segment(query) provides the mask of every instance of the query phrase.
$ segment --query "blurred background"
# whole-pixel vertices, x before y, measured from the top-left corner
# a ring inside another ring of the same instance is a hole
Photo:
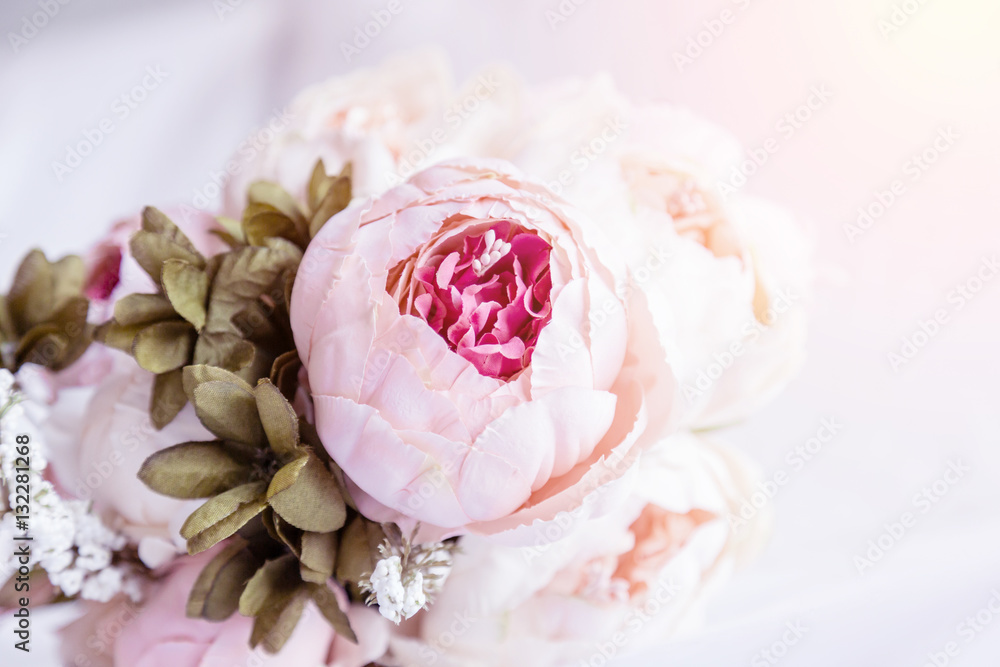
[[[1000,198],[996,193],[1000,162],[1000,4],[993,0],[616,0],[397,0],[403,8],[365,47],[346,55],[343,47],[387,0],[335,3],[301,0],[4,0],[0,16],[0,265],[4,289],[21,255],[37,244],[53,255],[83,250],[108,224],[149,204],[189,203],[241,142],[304,86],[416,47],[439,46],[448,53],[459,81],[488,63],[505,62],[530,82],[609,71],[627,95],[689,107],[732,130],[751,152],[776,145],[744,189],[787,205],[806,226],[816,244],[818,284],[812,305],[809,361],[797,381],[761,414],[721,436],[761,461],[766,479],[783,470],[790,478],[767,502],[776,517],[774,536],[764,554],[714,599],[704,628],[623,665],[997,665],[1000,645],[1000,585]],[[827,419],[840,425],[835,436],[801,466],[789,462]],[[104,118],[114,119],[91,154],[66,171],[67,148],[94,134]],[[43,633],[59,615],[36,622],[31,665],[57,664]],[[916,518],[901,534],[894,527],[906,511]],[[121,98],[146,80],[143,100]],[[2,619],[0,637],[10,637],[9,619]],[[3,640],[0,655],[11,660],[10,642]],[[51,17],[31,23],[45,5]]]

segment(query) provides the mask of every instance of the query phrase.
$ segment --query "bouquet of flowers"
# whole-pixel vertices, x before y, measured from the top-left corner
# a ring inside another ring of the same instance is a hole
[[[790,380],[802,358],[808,252],[800,232],[781,209],[716,186],[743,155],[726,133],[679,108],[632,103],[606,77],[531,88],[503,69],[492,69],[457,88],[439,57],[420,54],[308,88],[212,179],[219,207],[152,207],[116,225],[87,252],[52,262],[38,249],[25,256],[0,304],[0,446],[2,606],[16,609],[30,588],[32,605],[76,600],[85,613],[61,631],[63,660],[69,665],[514,665],[599,664],[695,624],[706,595],[757,549],[766,530],[766,513],[738,510],[756,481],[752,464],[705,433],[750,415]]]

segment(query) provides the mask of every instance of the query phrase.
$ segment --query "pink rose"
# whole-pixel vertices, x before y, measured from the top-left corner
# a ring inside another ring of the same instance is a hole
[[[446,57],[433,49],[390,58],[377,67],[357,69],[302,90],[289,105],[243,143],[229,164],[223,204],[225,213],[238,218],[246,204],[247,188],[256,180],[276,181],[297,197],[304,200],[315,161],[322,159],[328,173],[338,173],[350,162],[353,170],[353,196],[362,198],[379,194],[426,166],[448,157],[488,154],[498,136],[496,130],[511,115],[519,100],[521,88],[519,81],[505,70],[491,69],[475,75],[463,86],[457,89]]]
[[[626,302],[619,294],[621,276],[584,231],[578,214],[504,162],[467,160],[434,166],[370,203],[353,206],[329,221],[307,250],[294,287],[291,314],[296,344],[310,377],[318,430],[325,447],[357,486],[361,508],[373,517],[417,520],[448,532],[498,533],[553,519],[557,513],[579,509],[584,515],[614,502],[602,490],[600,503],[584,500],[626,474],[638,452],[661,435],[672,409],[672,377],[643,301]]]
[[[801,363],[804,340],[804,305],[808,283],[808,253],[802,233],[786,213],[739,194],[729,183],[735,168],[746,158],[739,145],[728,133],[685,110],[662,105],[637,106],[622,97],[606,77],[534,91],[517,139],[502,154],[541,179],[572,203],[592,213],[594,221],[614,221],[612,230],[629,227],[630,233],[614,234],[614,240],[626,258],[635,282],[648,299],[670,361],[680,381],[686,409],[684,424],[696,428],[718,426],[747,416],[784,387]]]
[[[542,667],[587,663],[610,644],[619,656],[662,639],[684,627],[696,624],[705,598],[759,547],[767,524],[762,520],[737,528],[729,521],[755,480],[741,460],[696,435],[675,435],[643,456],[639,484],[627,503],[617,512],[592,522],[587,530],[545,548],[509,548],[472,536],[465,538],[447,586],[431,608],[403,626],[392,642],[392,655],[404,665],[457,667],[461,665]]]
[[[183,501],[158,494],[147,487],[138,479],[137,474],[144,460],[157,451],[181,442],[210,440],[215,437],[201,425],[191,405],[187,405],[171,423],[158,432],[149,418],[149,406],[154,374],[140,368],[131,358],[118,351],[108,350],[112,368],[98,386],[80,395],[80,390],[65,390],[53,413],[57,421],[46,428],[48,445],[52,453],[50,465],[60,486],[75,498],[93,501],[94,511],[103,516],[110,526],[121,531],[140,547],[140,555],[162,553],[149,563],[156,565],[173,554],[166,550],[173,544],[182,552],[184,542],[178,535],[180,526],[198,501]],[[77,403],[80,409],[72,411],[72,423],[65,424],[71,403]]]
[[[62,631],[64,642],[62,650],[67,664],[116,665],[135,667],[230,667],[234,665],[294,665],[298,667],[361,667],[385,654],[389,636],[388,625],[375,611],[355,605],[347,611],[360,643],[356,645],[335,635],[330,625],[310,602],[299,623],[280,652],[274,655],[267,654],[262,647],[251,649],[249,644],[253,619],[235,614],[221,623],[188,618],[185,613],[186,602],[198,574],[216,550],[198,556],[185,558],[163,582],[156,585],[141,608],[120,598],[105,605],[87,605],[85,615]],[[347,604],[346,597],[340,601],[342,606]]]

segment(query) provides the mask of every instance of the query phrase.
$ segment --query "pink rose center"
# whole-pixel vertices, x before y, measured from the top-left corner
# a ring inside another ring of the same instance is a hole
[[[635,537],[635,545],[633,549],[619,558],[614,578],[629,582],[630,594],[635,595],[644,592],[654,583],[668,563],[685,546],[692,535],[699,526],[715,518],[713,514],[703,510],[695,509],[685,514],[677,514],[651,504],[645,507],[639,517],[629,528]]]
[[[703,192],[693,178],[679,173],[642,166],[626,166],[626,176],[630,183],[634,195],[640,204],[667,213],[673,220],[674,227],[678,234],[702,245],[718,257],[736,256],[740,254],[739,240],[724,214],[707,194]]]
[[[406,302],[412,304],[409,314],[419,316],[446,340],[451,349],[472,363],[482,375],[508,380],[527,366],[540,332],[551,317],[550,294],[552,283],[549,267],[551,245],[535,233],[524,229],[510,221],[504,220],[475,228],[466,235],[445,241],[428,256],[421,257],[412,272],[407,300],[400,300],[401,312],[406,312]]]

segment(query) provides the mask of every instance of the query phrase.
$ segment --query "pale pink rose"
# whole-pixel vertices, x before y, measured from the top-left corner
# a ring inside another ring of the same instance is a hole
[[[580,508],[596,513],[614,504],[615,494],[605,491],[628,473],[639,451],[663,435],[673,408],[673,379],[642,297],[626,303],[619,294],[617,263],[583,231],[580,215],[508,165],[497,161],[458,161],[434,166],[369,203],[355,205],[331,220],[308,247],[292,295],[292,327],[299,352],[309,373],[319,434],[326,448],[354,482],[361,510],[378,519],[417,520],[451,534],[516,532],[508,537],[521,539],[559,513]]]
[[[108,351],[113,363],[111,370],[94,390],[81,394],[76,390],[63,390],[67,398],[58,402],[53,414],[60,419],[46,430],[47,443],[52,453],[50,465],[61,488],[74,498],[93,501],[93,510],[104,517],[109,526],[119,530],[140,547],[140,553],[171,545],[182,551],[183,541],[178,534],[180,526],[193,508],[191,501],[183,501],[158,494],[147,487],[138,479],[137,474],[144,460],[155,452],[182,442],[211,440],[215,437],[202,426],[191,405],[187,405],[171,423],[158,432],[149,418],[149,406],[154,374],[140,368],[131,358],[117,351]],[[70,419],[66,419],[72,401],[77,406]]]
[[[141,607],[121,598],[104,605],[86,605],[84,617],[62,630],[62,652],[67,664],[87,664],[96,667],[231,667],[235,665],[294,665],[298,667],[361,667],[384,655],[388,641],[388,622],[377,622],[378,613],[355,606],[347,611],[359,640],[357,645],[336,636],[329,624],[311,603],[307,606],[299,623],[279,653],[270,656],[261,648],[251,649],[249,643],[253,620],[237,613],[221,623],[185,617],[185,606],[195,579],[217,549],[198,556],[184,558],[162,582],[154,585],[153,590]],[[343,606],[347,604],[345,597],[339,600]]]
[[[238,217],[246,203],[247,188],[256,180],[276,181],[301,200],[305,198],[310,177],[317,159],[323,159],[327,173],[337,174],[350,162],[353,170],[353,196],[362,198],[379,194],[426,166],[448,157],[488,153],[500,126],[519,102],[521,85],[510,72],[494,68],[473,76],[463,87],[457,89],[445,55],[432,49],[389,58],[378,67],[358,69],[304,89],[228,162],[223,206],[226,214]]]
[[[614,241],[625,255],[636,285],[646,294],[670,362],[680,380],[687,410],[684,423],[695,428],[718,426],[746,416],[783,389],[801,363],[804,340],[804,306],[808,286],[807,249],[801,230],[783,213],[720,186],[743,157],[739,144],[722,130],[687,111],[663,105],[637,106],[624,99],[606,77],[536,91],[517,139],[502,154],[600,221],[610,221]]]
[[[577,663],[623,655],[699,624],[704,599],[759,547],[768,523],[762,519],[737,529],[728,520],[750,488],[754,477],[742,460],[696,436],[681,434],[668,439],[643,457],[639,485],[621,510],[590,523],[587,529],[562,542],[527,548],[502,547],[478,537],[466,537],[447,586],[431,608],[402,627],[392,640],[392,656],[407,667],[430,665],[456,667],[460,665],[544,667]]]

